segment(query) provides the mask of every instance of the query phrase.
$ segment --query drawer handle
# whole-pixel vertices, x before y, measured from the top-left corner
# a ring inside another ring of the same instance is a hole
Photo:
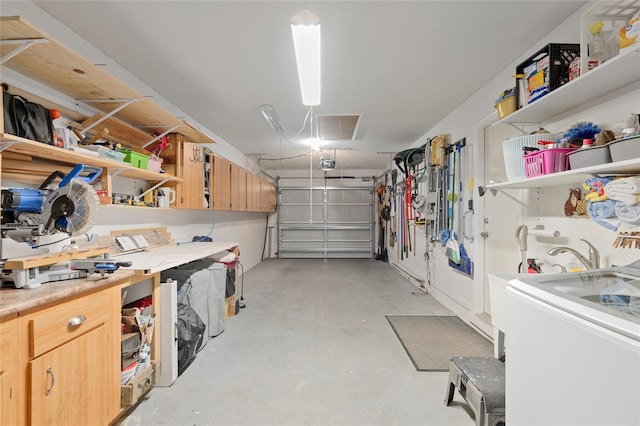
[[[78,326],[84,322],[85,320],[86,322],[86,317],[83,315],[78,315],[69,319],[68,324],[69,327],[74,327]]]
[[[50,365],[47,369],[47,375],[50,375],[51,377],[51,383],[50,387],[46,390],[45,395],[45,396],[49,396],[55,384],[55,377],[52,371],[52,367]]]

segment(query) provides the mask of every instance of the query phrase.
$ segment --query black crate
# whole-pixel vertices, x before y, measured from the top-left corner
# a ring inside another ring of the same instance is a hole
[[[529,90],[529,83],[538,82],[543,81],[543,89],[539,90],[537,94],[533,92],[534,98],[524,102],[518,99],[518,105],[526,105],[540,98],[556,89],[569,81],[569,67],[571,62],[580,55],[580,44],[566,43],[550,43],[531,56],[526,60],[516,67],[516,74],[523,74],[526,68],[533,64],[548,58],[548,64],[542,68],[544,78],[539,74],[525,77],[525,89],[529,95],[533,94]],[[518,92],[518,96],[522,95]]]

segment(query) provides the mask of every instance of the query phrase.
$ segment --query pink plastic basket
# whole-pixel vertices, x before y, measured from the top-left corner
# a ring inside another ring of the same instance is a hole
[[[526,177],[532,177],[544,175],[567,170],[569,169],[569,158],[567,154],[575,150],[577,148],[549,148],[524,155],[525,171]]]

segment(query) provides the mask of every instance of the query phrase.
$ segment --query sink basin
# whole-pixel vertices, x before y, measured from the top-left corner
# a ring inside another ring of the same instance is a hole
[[[610,268],[599,270],[548,275],[531,275],[518,279],[521,281],[541,290],[580,304],[640,324],[640,301],[638,305],[630,303],[636,297],[640,298],[640,276],[631,274]]]

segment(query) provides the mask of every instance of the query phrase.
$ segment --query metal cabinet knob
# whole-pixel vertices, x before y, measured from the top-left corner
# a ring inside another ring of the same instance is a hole
[[[69,319],[68,324],[69,327],[74,327],[78,326],[84,322],[85,320],[86,322],[86,317],[83,315],[77,315]]]

